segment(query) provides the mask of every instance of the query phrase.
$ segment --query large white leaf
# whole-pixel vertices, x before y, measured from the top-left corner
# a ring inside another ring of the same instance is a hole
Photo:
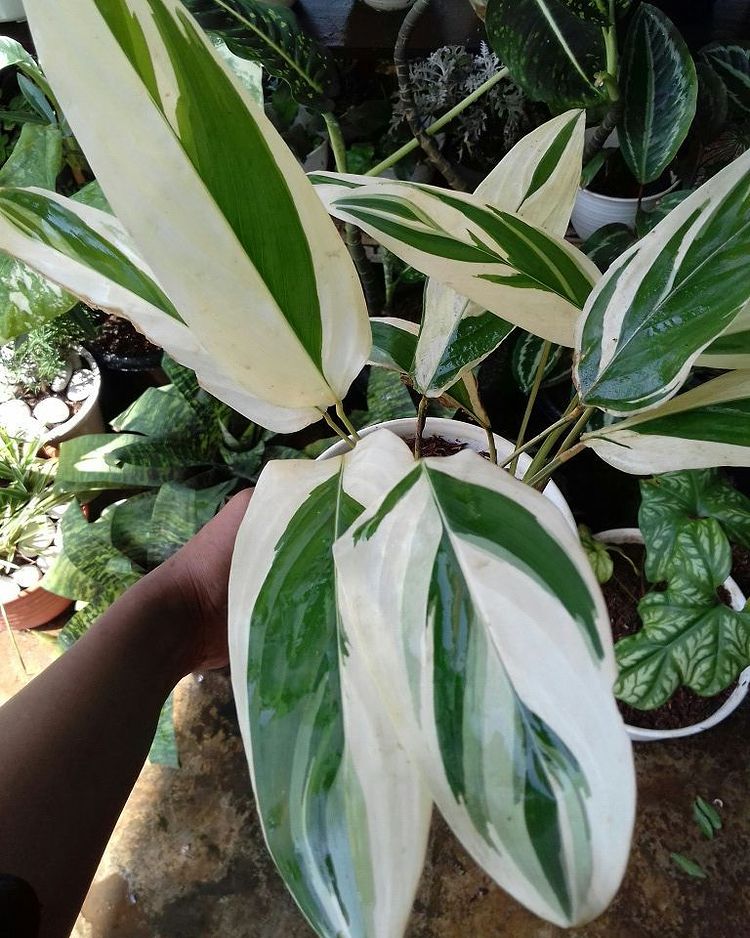
[[[631,748],[611,692],[616,674],[608,617],[601,594],[576,537],[561,514],[543,496],[470,452],[445,459],[427,459],[408,471],[377,508],[365,513],[335,548],[341,606],[347,632],[366,649],[366,657],[405,746],[417,758],[437,805],[465,847],[499,884],[536,913],[560,925],[580,924],[599,914],[613,897],[625,869],[634,815],[635,787]]]
[[[77,0],[50,5],[44,0],[30,0],[26,9],[41,61],[76,135],[108,199],[191,332],[223,373],[226,383],[275,407],[299,411],[328,407],[343,396],[368,355],[370,338],[363,293],[347,251],[296,161],[262,111],[178,0]],[[122,126],[138,144],[123,147]]]
[[[365,508],[379,499],[413,461],[405,444],[390,435],[385,446],[373,437],[362,442],[353,453],[321,462],[285,461],[270,463],[262,475],[237,539],[230,583],[230,648],[235,699],[261,821],[270,852],[300,908],[319,935],[334,938],[395,938],[403,933],[423,864],[432,802],[411,761],[398,742],[363,657],[363,647],[341,626],[336,603],[332,544]]]
[[[608,463],[623,471],[640,475],[723,466],[750,467],[750,370],[738,370],[721,376],[679,395],[658,408],[583,436],[583,441]]]

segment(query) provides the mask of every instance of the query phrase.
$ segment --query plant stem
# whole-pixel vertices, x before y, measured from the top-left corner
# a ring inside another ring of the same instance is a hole
[[[522,445],[524,440],[541,385],[552,348],[552,343],[546,339],[542,346],[540,358],[535,375],[534,380],[523,417],[516,443],[516,450]],[[511,475],[515,475],[517,464],[517,456],[512,462],[510,466]]]
[[[437,134],[449,123],[493,88],[502,80],[509,78],[509,72],[507,68],[502,68],[474,91],[424,130],[423,135],[431,137]],[[367,172],[367,176],[378,176],[395,165],[420,147],[420,141],[415,138],[410,141]]]
[[[614,129],[619,119],[621,111],[621,104],[618,102],[614,102],[605,115],[601,123],[591,136],[585,147],[583,158],[583,166],[587,166],[590,161],[602,150],[611,133]]]
[[[497,466],[498,464],[498,457],[494,434],[489,426],[484,427],[488,443],[488,450],[490,462]]]
[[[546,458],[549,454],[564,431],[566,423],[571,421],[558,421],[557,428],[547,436],[539,450],[535,455],[527,471],[524,476],[524,482],[533,477],[542,467]],[[575,417],[578,412],[577,410],[579,402],[577,393],[569,404],[563,417]]]
[[[355,441],[360,442],[361,438],[358,432],[347,416],[342,403],[338,402],[336,405],[336,412],[339,418]]]
[[[319,412],[326,423],[342,441],[344,441],[353,450],[355,446],[355,443],[335,422],[326,411],[318,408]]]
[[[421,458],[422,450],[422,439],[426,421],[428,399],[426,396],[422,396],[419,403],[417,415],[416,429],[414,449],[415,460]]]
[[[517,457],[544,439],[550,434],[559,429],[563,429],[565,426],[570,424],[577,416],[577,411],[574,411],[570,414],[565,416],[512,452],[504,461],[500,466],[505,467]]]
[[[556,458],[561,456],[565,452],[576,442],[583,431],[591,416],[595,409],[594,407],[586,407],[577,421],[563,441],[556,455]]]
[[[337,172],[342,173],[347,173],[347,159],[345,143],[340,124],[335,115],[331,111],[323,112],[323,116],[325,123],[329,138]]]
[[[540,471],[530,478],[527,484],[534,488],[538,488],[542,482],[546,481],[559,467],[583,451],[586,445],[580,442],[568,449],[563,453],[557,456]]]
[[[12,645],[25,676],[28,677],[29,673],[19,647],[13,630],[10,624],[4,605],[0,602],[0,611]]]

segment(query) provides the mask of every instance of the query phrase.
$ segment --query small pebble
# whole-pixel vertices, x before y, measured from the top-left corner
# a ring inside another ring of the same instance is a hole
[[[51,427],[66,422],[70,416],[70,411],[68,406],[63,400],[58,397],[48,397],[38,402],[33,411],[33,417],[41,422],[47,427]]]
[[[50,384],[51,390],[56,394],[63,393],[67,387],[72,375],[73,370],[72,363],[68,362],[64,367],[53,379]]]
[[[20,423],[31,416],[31,409],[24,401],[13,399],[0,404],[0,425],[9,430],[13,429]]]
[[[94,388],[95,382],[95,377],[94,372],[89,369],[82,369],[74,373],[71,378],[66,393],[67,399],[73,402],[78,402],[86,400],[91,394]]]
[[[19,568],[11,575],[16,584],[22,589],[29,589],[37,584],[42,577],[42,573],[36,564],[27,564]]]
[[[18,598],[21,592],[21,588],[12,577],[4,575],[0,575],[0,603],[7,604]]]
[[[19,421],[13,425],[11,432],[18,437],[29,441],[36,440],[42,440],[46,434],[46,427],[32,416]]]

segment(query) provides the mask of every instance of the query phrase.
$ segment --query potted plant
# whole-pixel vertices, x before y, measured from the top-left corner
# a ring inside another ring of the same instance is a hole
[[[324,419],[347,452],[327,459],[271,461],[262,474],[236,544],[230,588],[230,638],[234,691],[258,807],[270,851],[305,916],[319,935],[402,934],[422,868],[432,804],[436,804],[469,852],[500,884],[537,913],[561,926],[587,921],[606,908],[623,875],[633,823],[635,791],[631,746],[611,692],[617,672],[606,606],[580,542],[563,515],[540,491],[558,468],[588,447],[627,471],[640,473],[747,461],[742,413],[749,396],[747,375],[735,371],[678,394],[699,354],[738,316],[750,293],[743,266],[750,159],[740,158],[681,204],[603,277],[580,250],[562,240],[580,177],[585,115],[567,111],[520,142],[473,194],[344,174],[319,174],[309,181],[258,105],[225,67],[193,19],[173,0],[123,0],[110,7],[72,0],[50,10],[44,0],[27,0],[32,31],[52,84],[117,217],[109,216],[50,192],[0,191],[0,247],[97,306],[121,313],[197,374],[202,387],[263,426],[288,433]],[[530,408],[554,344],[575,348],[576,394],[558,421],[498,456],[472,370],[516,328],[542,338]],[[422,326],[369,319],[355,268],[329,215],[360,228],[429,279]],[[343,405],[345,394],[367,361],[404,374],[418,396],[413,449],[387,429],[361,436]],[[422,458],[428,401],[442,397],[461,405],[485,431],[488,459],[467,451]],[[124,114],[149,147],[126,152],[111,143]],[[60,230],[89,233],[85,253]],[[532,455],[522,481],[514,478],[524,452]],[[123,42],[125,19],[140,39]]]
[[[0,611],[2,618],[11,628],[20,629],[34,628],[47,623],[63,613],[71,605],[70,601],[42,588],[39,583],[61,549],[60,520],[71,501],[71,496],[57,492],[53,487],[57,460],[37,457],[40,440],[31,441],[13,436],[6,428],[0,426]]]
[[[30,439],[42,438],[45,443],[54,445],[73,436],[104,430],[98,401],[101,384],[99,369],[90,352],[80,344],[87,336],[90,325],[84,315],[76,311],[44,325],[0,349],[0,420],[5,427]]]

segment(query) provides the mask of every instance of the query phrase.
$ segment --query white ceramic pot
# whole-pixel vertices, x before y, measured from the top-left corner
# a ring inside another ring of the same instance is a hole
[[[94,389],[73,417],[64,423],[50,429],[45,437],[45,442],[51,444],[58,444],[66,440],[79,436],[104,432],[105,428],[99,403],[99,399],[101,387],[101,375],[99,367],[89,351],[81,348],[77,350],[87,368],[93,371],[95,378]]]
[[[584,241],[600,228],[610,223],[622,223],[634,230],[638,206],[638,198],[620,198],[603,195],[587,189],[579,189],[576,198],[571,218],[571,222],[578,236]],[[678,185],[677,181],[667,189],[657,194],[642,198],[641,203],[642,210],[649,211],[654,209],[660,200]]]
[[[487,437],[484,431],[477,426],[449,419],[439,418],[427,418],[422,439],[439,437],[448,442],[463,443],[476,452],[487,452]],[[359,431],[360,436],[366,436],[380,429],[386,429],[403,439],[414,438],[416,423],[414,417],[385,422]],[[568,505],[556,484],[550,480],[542,491],[545,497],[559,509],[573,530],[577,530],[575,521]],[[515,450],[515,444],[501,437],[494,435],[498,456],[501,459],[510,455]],[[345,442],[341,441],[336,443],[318,458],[325,459],[345,454],[349,450]],[[528,454],[520,454],[515,477],[521,478],[532,461]]]
[[[404,9],[413,5],[416,0],[363,0],[367,5],[379,11],[392,11]]]
[[[21,21],[26,19],[25,13],[22,0],[0,0],[0,22],[4,22]]]
[[[640,742],[666,741],[693,735],[703,732],[719,724],[738,708],[747,696],[750,683],[750,666],[742,671],[738,679],[736,688],[728,699],[708,718],[698,723],[672,730],[655,730],[626,725],[627,733],[633,741]],[[595,535],[596,539],[606,544],[618,545],[631,544],[643,544],[643,538],[638,528],[619,528],[605,531]],[[740,612],[745,606],[745,597],[734,580],[729,577],[723,585],[730,595],[732,608]]]

